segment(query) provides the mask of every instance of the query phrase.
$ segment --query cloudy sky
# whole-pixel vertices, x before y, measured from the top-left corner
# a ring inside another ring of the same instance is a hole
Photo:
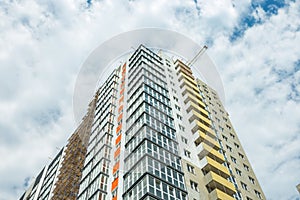
[[[72,100],[76,78],[83,63],[90,53],[99,45],[113,36],[130,30],[148,27],[164,28],[179,32],[201,44],[206,44],[210,47],[207,52],[214,61],[222,78],[226,97],[226,106],[233,123],[263,189],[268,199],[299,199],[295,187],[300,181],[300,0],[289,1],[269,0],[265,1],[259,0],[217,0],[213,1],[181,0],[156,0],[152,1],[134,0],[129,1],[119,0],[112,1],[80,0],[1,0],[0,5],[0,166],[0,200],[13,200],[18,198],[41,168],[52,159],[76,127],[73,115]]]

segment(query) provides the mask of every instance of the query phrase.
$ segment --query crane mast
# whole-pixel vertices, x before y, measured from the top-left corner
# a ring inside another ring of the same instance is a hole
[[[205,44],[201,49],[195,56],[194,58],[187,63],[187,66],[191,67],[199,58],[207,49],[208,48]]]

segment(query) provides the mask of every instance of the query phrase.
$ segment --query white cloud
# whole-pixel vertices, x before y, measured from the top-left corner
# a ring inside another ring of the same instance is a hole
[[[299,105],[299,99],[290,84],[295,84],[295,90],[299,90],[299,72],[295,72],[294,62],[300,58],[299,43],[299,0],[278,11],[278,15],[267,18],[259,7],[253,14],[256,18],[264,18],[263,23],[249,28],[242,37],[233,43],[228,40],[234,29],[249,11],[250,1],[200,1],[196,4],[192,1],[179,0],[171,1],[95,1],[88,10],[84,1],[28,1],[1,1],[0,6],[0,82],[1,86],[0,97],[0,155],[6,162],[0,162],[0,199],[16,199],[21,195],[25,178],[36,175],[50,156],[54,156],[56,151],[55,146],[61,147],[75,127],[72,116],[72,95],[75,79],[81,65],[90,52],[102,42],[121,32],[143,27],[160,27],[179,31],[199,42],[211,41],[211,46],[208,52],[215,61],[223,78],[227,99],[227,107],[237,131],[268,199],[284,199],[296,194],[295,187],[299,173],[299,131],[300,112],[296,109]],[[288,75],[283,78],[279,72],[286,71]],[[287,99],[290,94],[293,98]]]
[[[292,88],[292,84],[296,85],[296,89],[300,85],[299,78],[299,71],[296,71],[295,63],[300,57],[300,48],[294,44],[300,43],[299,23],[297,19],[299,18],[299,1],[294,3],[290,3],[290,6],[279,10],[278,15],[265,19],[264,23],[254,26],[246,31],[245,35],[232,44],[225,37],[217,39],[214,46],[215,50],[212,57],[215,58],[221,71],[221,75],[224,79],[227,98],[227,107],[232,116],[233,122],[258,177],[266,194],[269,199],[280,199],[295,198],[296,194],[295,185],[300,181],[296,178],[300,176],[300,161],[299,157],[300,149],[299,145],[300,141],[299,133],[300,129],[300,112],[296,109],[300,106],[299,98],[294,94],[294,99],[290,99],[290,95],[294,93]]]

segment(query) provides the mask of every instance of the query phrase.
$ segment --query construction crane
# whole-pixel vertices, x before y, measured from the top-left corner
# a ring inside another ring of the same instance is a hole
[[[208,48],[205,44],[201,49],[195,56],[192,60],[187,63],[187,66],[191,67],[199,58],[207,49]]]

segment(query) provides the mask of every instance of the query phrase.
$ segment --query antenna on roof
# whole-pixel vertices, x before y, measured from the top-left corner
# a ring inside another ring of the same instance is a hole
[[[201,49],[195,56],[192,60],[187,63],[187,66],[191,67],[199,58],[207,49],[208,48],[205,44]]]

